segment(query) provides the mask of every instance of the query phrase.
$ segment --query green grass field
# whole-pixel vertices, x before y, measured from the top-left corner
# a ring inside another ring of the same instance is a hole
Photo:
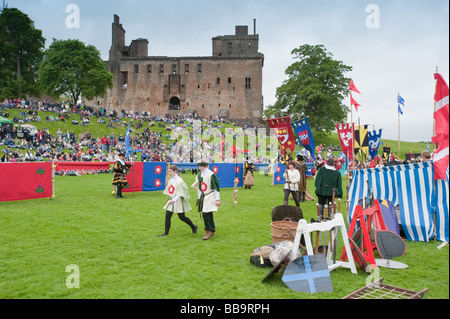
[[[334,292],[311,294],[294,292],[283,283],[280,272],[265,283],[260,282],[272,268],[259,268],[249,263],[250,255],[255,248],[272,243],[271,232],[271,209],[282,204],[282,185],[271,186],[271,177],[255,174],[256,186],[250,190],[240,189],[238,193],[238,206],[233,206],[233,189],[221,189],[222,205],[215,217],[217,230],[214,238],[203,242],[203,224],[196,210],[187,214],[199,228],[198,234],[193,234],[188,226],[173,215],[170,236],[157,237],[164,229],[164,211],[162,207],[166,199],[162,192],[126,193],[124,199],[118,200],[111,195],[111,174],[77,176],[56,176],[55,184],[56,198],[0,203],[0,299],[113,299],[318,299],[338,299],[364,286],[368,277],[359,267],[357,276],[348,269],[340,268],[330,273]],[[379,276],[384,278],[384,283],[416,291],[429,288],[424,298],[449,299],[449,248],[436,249],[440,242],[408,242],[405,256],[394,259],[410,265],[408,269],[399,270],[380,268]],[[72,273],[65,270],[70,265],[78,265],[80,288],[66,287],[66,280]],[[316,215],[315,202],[301,203],[306,221]],[[182,175],[189,187],[194,179],[194,175],[186,173]],[[196,190],[190,188],[190,203],[194,208]],[[313,179],[308,180],[309,193],[314,193]],[[342,249],[341,241],[337,246]],[[344,189],[347,181],[344,177]]]

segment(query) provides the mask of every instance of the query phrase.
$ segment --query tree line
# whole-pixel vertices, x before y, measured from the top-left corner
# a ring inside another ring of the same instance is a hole
[[[45,40],[40,29],[35,28],[34,23],[28,15],[16,8],[5,8],[0,15],[0,100],[15,98],[26,99],[30,97],[40,97],[43,93],[58,99],[63,96],[68,97],[75,105],[81,95],[88,100],[106,94],[107,88],[112,88],[114,75],[107,70],[107,66],[102,60],[99,51],[92,45],[87,45],[77,39],[60,40],[54,39],[49,48],[45,50]]]

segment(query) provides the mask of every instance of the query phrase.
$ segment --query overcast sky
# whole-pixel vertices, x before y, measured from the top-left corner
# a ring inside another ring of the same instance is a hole
[[[435,85],[433,75],[437,67],[448,84],[449,76],[449,0],[317,0],[313,1],[295,0],[169,0],[161,1],[121,0],[74,0],[70,1],[52,0],[5,0],[9,8],[15,7],[26,13],[35,23],[35,27],[42,30],[48,47],[54,39],[78,39],[99,49],[103,59],[107,60],[111,41],[111,26],[114,14],[119,15],[126,32],[126,45],[130,44],[133,39],[142,38],[149,39],[149,56],[212,56],[212,36],[235,34],[235,25],[249,25],[249,33],[253,33],[253,19],[256,19],[256,32],[260,36],[259,51],[265,55],[263,74],[263,93],[265,106],[275,103],[275,91],[286,78],[285,70],[292,62],[291,50],[305,44],[322,44],[336,59],[354,68],[346,76],[351,77],[361,93],[353,96],[361,106],[358,112],[353,111],[353,121],[383,130],[383,139],[398,139],[397,93],[405,99],[405,108],[400,120],[401,141],[430,141],[433,133],[433,100]],[[67,19],[73,17],[74,11],[66,10],[71,3],[79,8],[79,28],[67,24]]]

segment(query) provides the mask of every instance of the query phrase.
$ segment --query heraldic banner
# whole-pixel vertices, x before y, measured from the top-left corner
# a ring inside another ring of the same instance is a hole
[[[293,128],[298,139],[305,149],[309,151],[313,159],[315,160],[315,145],[313,137],[311,132],[309,122],[307,117],[296,122],[292,123],[292,128]]]
[[[382,133],[382,129],[378,129],[380,130],[375,130],[371,132],[368,132],[369,156],[370,155],[372,159],[375,159],[378,154],[378,152],[381,140]]]
[[[285,117],[272,119],[265,119],[268,125],[274,132],[279,141],[281,154],[284,156],[286,155],[286,150],[290,148],[290,154],[293,154],[296,145],[294,136],[291,125],[290,119],[289,115]]]
[[[2,182],[0,184],[0,201],[15,201],[42,198],[52,198],[52,166],[51,162],[41,162],[39,163],[2,163],[0,166],[0,177]]]
[[[354,156],[359,157],[360,161],[364,161],[367,159],[369,150],[368,125],[364,125],[360,126],[356,126],[354,130]]]
[[[344,123],[346,124],[336,124],[336,126],[342,151],[346,157],[350,160],[354,159],[353,158],[352,148],[353,140],[353,136],[352,129],[354,124],[350,125],[349,123]]]

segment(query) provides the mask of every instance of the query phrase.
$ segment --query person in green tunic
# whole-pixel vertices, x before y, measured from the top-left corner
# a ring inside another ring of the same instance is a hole
[[[202,215],[204,221],[206,233],[202,240],[207,240],[214,236],[216,230],[215,227],[213,212],[217,212],[220,205],[220,192],[219,181],[216,175],[208,168],[209,164],[206,160],[200,160],[198,163],[200,173],[196,177],[195,183],[190,186],[198,190],[198,201],[197,199],[198,210]]]
[[[176,165],[170,165],[168,169],[168,173],[171,178],[168,183],[163,193],[163,194],[168,196],[167,204],[162,208],[166,210],[165,225],[165,232],[157,237],[168,236],[171,225],[171,218],[174,212],[177,214],[180,220],[181,220],[191,227],[193,233],[197,233],[198,226],[193,224],[189,218],[185,216],[185,213],[192,210],[190,205],[188,201],[186,200],[190,198],[188,189],[185,183],[178,173],[178,169]]]
[[[324,205],[328,205],[332,200],[333,190],[335,190],[335,197],[342,198],[343,191],[342,190],[342,178],[340,172],[334,167],[334,158],[329,158],[324,166],[319,169],[315,177],[315,193],[318,197],[319,220],[323,220]]]

